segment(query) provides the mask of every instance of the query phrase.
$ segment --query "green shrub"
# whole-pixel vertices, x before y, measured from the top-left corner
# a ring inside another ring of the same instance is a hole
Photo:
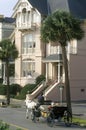
[[[31,94],[32,90],[36,87],[36,84],[28,84],[24,86],[21,91],[19,96],[17,96],[14,98],[21,99],[25,99],[26,97],[27,92],[29,91]]]
[[[0,84],[0,95],[6,95],[6,85]]]
[[[19,84],[13,84],[11,85],[10,86],[10,97],[12,98],[16,97],[14,96],[17,95],[18,92],[19,94],[22,88]],[[6,95],[7,91],[7,85],[0,84],[0,95]]]
[[[26,97],[27,92],[29,91],[30,93],[36,88],[37,84],[38,84],[42,81],[45,80],[45,76],[43,75],[39,75],[36,79],[36,84],[28,84],[23,87],[19,95],[14,98],[21,99],[25,99]]]
[[[13,95],[17,95],[17,93],[21,91],[22,87],[18,84],[11,84],[10,87],[10,94]]]
[[[20,94],[18,95],[17,95],[13,98],[21,100],[25,99],[25,94]]]
[[[0,83],[3,83],[3,79],[1,77],[0,79]]]
[[[31,94],[31,92],[36,86],[36,84],[28,84],[24,86],[21,91],[19,96],[16,96],[16,98],[21,99],[25,99],[26,97],[27,92],[28,90]]]
[[[42,81],[46,79],[44,75],[39,75],[36,79],[36,84],[38,84]]]
[[[0,130],[9,130],[9,125],[8,124],[3,122],[4,121],[0,121]]]
[[[9,129],[10,125],[6,123],[1,120],[0,123],[0,130],[10,130],[10,127]],[[19,128],[18,128],[15,130],[23,130]]]
[[[36,84],[28,84],[24,86],[23,91],[25,91],[26,94],[28,90],[31,94],[32,90],[36,87]]]

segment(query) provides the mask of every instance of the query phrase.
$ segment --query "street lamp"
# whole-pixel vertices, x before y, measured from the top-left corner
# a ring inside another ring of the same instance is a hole
[[[60,94],[60,105],[62,105],[63,95],[63,90],[64,86],[59,86]]]

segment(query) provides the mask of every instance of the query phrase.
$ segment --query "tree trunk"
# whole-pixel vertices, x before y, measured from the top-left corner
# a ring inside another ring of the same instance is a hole
[[[65,46],[61,46],[62,48],[62,52],[63,62],[65,75],[65,83],[66,95],[66,99],[68,110],[71,114],[72,115],[71,101],[70,90],[69,76],[68,71],[68,63],[66,51],[66,47]]]
[[[9,79],[9,61],[6,61],[6,71],[7,83],[7,105],[11,104],[10,103],[10,92]]]

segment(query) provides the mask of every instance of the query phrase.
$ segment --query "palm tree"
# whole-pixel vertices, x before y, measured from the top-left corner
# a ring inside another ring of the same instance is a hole
[[[0,57],[1,61],[5,63],[6,67],[6,71],[7,81],[7,103],[9,106],[10,102],[10,92],[9,79],[9,66],[10,60],[15,60],[18,56],[18,52],[14,43],[12,43],[9,39],[5,39],[1,41],[0,44]]]
[[[62,49],[63,64],[64,68],[65,76],[65,82],[66,96],[66,100],[68,109],[72,116],[71,102],[70,89],[69,77],[68,72],[68,62],[67,58],[66,51],[67,42],[72,40],[75,39],[79,40],[83,38],[84,34],[84,32],[81,26],[82,22],[82,21],[76,18],[69,13],[67,12],[58,10],[58,11],[55,12],[47,17],[44,21],[41,27],[41,38],[43,42],[47,43],[51,41],[51,42],[55,42],[59,43]]]

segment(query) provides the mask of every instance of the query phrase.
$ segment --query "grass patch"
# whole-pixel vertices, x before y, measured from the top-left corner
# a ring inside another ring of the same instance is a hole
[[[79,124],[81,126],[86,126],[86,119],[76,118],[78,117],[73,117],[72,122],[75,124]]]

